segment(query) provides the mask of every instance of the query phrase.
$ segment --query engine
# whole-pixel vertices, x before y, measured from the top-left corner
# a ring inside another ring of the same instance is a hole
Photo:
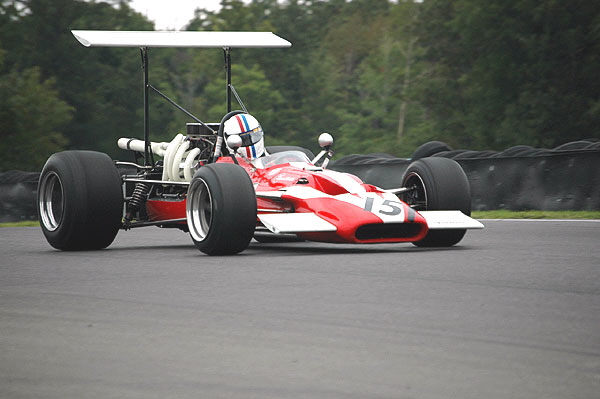
[[[187,187],[177,184],[173,185],[157,184],[157,181],[179,183],[191,181],[197,169],[203,164],[208,162],[213,153],[216,137],[214,133],[218,128],[219,124],[186,123],[186,135],[178,134],[169,142],[150,142],[152,154],[164,158],[151,167],[143,167],[137,164],[138,172],[133,181],[124,178],[127,204],[124,220],[126,229],[132,220],[148,220],[145,203],[151,199],[166,201],[179,201],[185,198]],[[145,141],[137,139],[120,138],[117,143],[119,148],[136,152],[138,156],[145,151]],[[154,185],[139,179],[154,181]]]

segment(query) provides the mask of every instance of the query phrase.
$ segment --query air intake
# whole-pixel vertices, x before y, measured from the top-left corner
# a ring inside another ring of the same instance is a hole
[[[368,224],[360,226],[355,233],[355,237],[359,240],[364,241],[382,239],[409,239],[418,235],[424,226],[416,223],[389,223],[385,224],[380,223],[376,224]]]

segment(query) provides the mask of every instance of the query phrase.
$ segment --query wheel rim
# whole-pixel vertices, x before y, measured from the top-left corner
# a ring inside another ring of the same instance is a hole
[[[188,195],[186,205],[186,214],[188,222],[188,227],[192,238],[196,241],[202,241],[205,239],[209,232],[212,220],[212,199],[209,188],[204,180],[200,178],[196,178],[192,182],[188,191]]]
[[[427,192],[424,183],[422,179],[418,174],[414,172],[409,174],[406,178],[404,186],[413,189],[405,194],[403,200],[408,204],[415,210],[427,210],[428,206],[427,196]]]
[[[51,172],[45,175],[40,185],[39,205],[41,222],[46,229],[50,231],[56,230],[60,225],[63,219],[64,211],[64,193],[62,183],[59,176],[55,172]]]

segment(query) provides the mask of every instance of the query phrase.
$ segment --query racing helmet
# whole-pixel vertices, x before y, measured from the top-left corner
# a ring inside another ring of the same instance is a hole
[[[241,138],[241,146],[238,151],[249,160],[255,159],[264,155],[265,151],[264,140],[264,134],[260,123],[251,115],[247,113],[241,113],[233,116],[224,122],[223,129],[224,137],[226,143],[228,136],[237,135]],[[231,148],[228,147],[231,152],[233,152]]]

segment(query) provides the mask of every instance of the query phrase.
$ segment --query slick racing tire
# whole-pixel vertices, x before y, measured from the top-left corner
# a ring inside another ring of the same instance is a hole
[[[246,249],[251,241],[256,226],[257,216],[256,197],[252,182],[244,169],[237,165],[225,164],[211,164],[201,167],[194,176],[189,186],[186,205],[186,215],[190,235],[197,248],[202,252],[209,255],[233,255]]]
[[[42,170],[38,186],[37,201],[38,214],[42,231],[50,245],[54,248],[67,251],[104,249],[113,242],[122,224],[123,198],[121,180],[117,167],[107,154],[89,151],[65,151],[51,155]]]
[[[459,210],[469,217],[471,213],[471,207],[470,186],[466,175],[460,166],[456,161],[445,158],[432,157],[421,159],[411,163],[405,172],[402,181],[402,186],[415,189],[400,197],[417,211],[432,210]],[[443,247],[455,245],[464,237],[466,229],[450,229],[448,230],[430,230],[423,240],[412,243],[420,247]]]

